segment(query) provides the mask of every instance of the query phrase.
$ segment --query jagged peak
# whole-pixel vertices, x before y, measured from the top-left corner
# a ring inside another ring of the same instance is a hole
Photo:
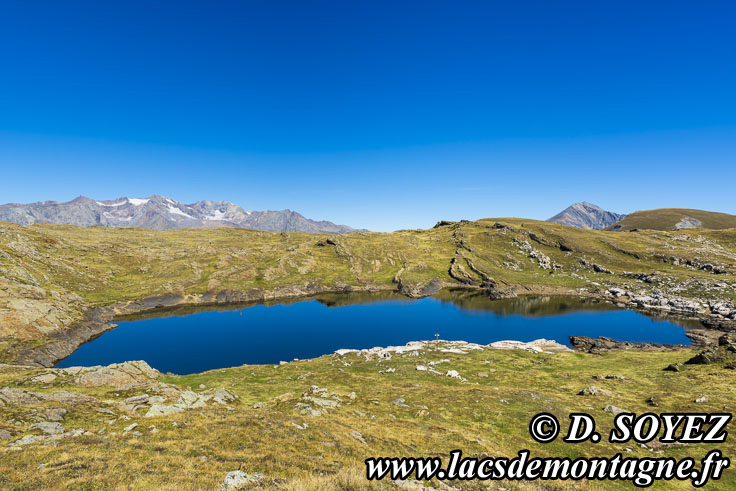
[[[569,206],[561,212],[546,221],[580,228],[597,229],[603,229],[623,219],[627,215],[611,212],[603,209],[597,205],[586,201],[580,201]]]

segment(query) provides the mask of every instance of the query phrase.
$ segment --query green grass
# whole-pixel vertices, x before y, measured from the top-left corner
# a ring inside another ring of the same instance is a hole
[[[0,488],[139,489],[210,489],[218,487],[227,472],[241,468],[266,475],[266,486],[284,489],[364,489],[362,459],[382,455],[443,456],[456,447],[466,454],[512,455],[526,447],[536,455],[610,455],[630,446],[633,455],[652,455],[638,446],[535,444],[526,433],[530,417],[544,410],[563,418],[572,410],[594,413],[604,432],[610,429],[612,416],[601,409],[608,403],[637,412],[652,411],[646,401],[654,394],[661,403],[656,411],[729,411],[735,397],[734,372],[713,366],[688,366],[678,373],[663,372],[663,366],[690,358],[692,352],[618,352],[598,356],[575,353],[549,355],[489,350],[459,356],[427,350],[421,356],[368,361],[355,355],[299,361],[281,367],[265,366],[238,367],[162,380],[183,387],[221,387],[233,390],[242,398],[232,412],[218,406],[166,417],[106,423],[108,417],[85,405],[68,408],[66,428],[86,428],[93,434],[61,441],[56,445],[32,445],[19,452],[0,445]],[[269,295],[290,295],[309,283],[328,291],[340,291],[347,285],[388,291],[438,280],[449,286],[460,284],[450,273],[462,276],[466,288],[489,287],[519,293],[601,295],[613,285],[644,294],[657,289],[681,297],[735,300],[736,230],[643,231],[630,233],[585,230],[532,220],[501,218],[451,224],[433,229],[331,236],[229,229],[164,231],[43,225],[26,227],[0,223],[0,362],[15,361],[24,348],[41,347],[52,337],[73,328],[90,307],[119,304],[165,293],[180,293],[195,301],[205,292],[262,290]],[[0,367],[0,385],[44,391],[63,389],[88,393],[101,399],[103,408],[137,393],[135,389],[81,388],[67,382],[54,382],[45,388],[29,381],[43,369]],[[293,409],[297,399],[312,383],[344,396],[354,391],[358,397],[327,416],[307,419]],[[0,427],[20,437],[37,416],[32,408],[0,406]],[[455,369],[468,379],[468,383],[416,371],[416,364],[448,357],[441,370]],[[710,447],[706,444],[664,449],[664,455],[702,457]],[[518,245],[525,241],[561,268],[545,270]],[[575,394],[590,384],[613,391],[611,398],[582,397]],[[684,264],[688,259],[720,266],[729,274],[715,275]],[[653,285],[620,275],[624,272],[653,273],[658,280]],[[713,489],[736,487],[733,469]],[[121,433],[133,421],[140,423],[142,436]],[[543,488],[542,484],[503,483],[509,489]],[[560,487],[600,488],[599,483],[561,483]],[[627,381],[591,379],[608,373],[625,376]],[[398,408],[390,402],[403,396],[411,408]],[[722,446],[727,456],[733,456],[735,447],[730,440]],[[590,264],[604,266],[615,274],[596,273]],[[354,430],[364,435],[366,446],[349,435]],[[710,397],[705,405],[692,402],[703,393]],[[687,488],[685,484],[672,482],[654,486]],[[335,293],[330,300],[339,303],[345,298]],[[150,433],[148,425],[155,425],[160,433]],[[294,399],[278,398],[292,391]],[[395,373],[378,373],[389,366]],[[173,428],[174,421],[188,425]]]
[[[687,217],[694,218],[702,222],[701,228],[708,229],[731,229],[736,228],[736,216],[728,214],[700,210],[688,209],[668,208],[634,212],[615,224],[608,227],[608,230],[619,231],[629,231],[633,229],[664,230],[674,230],[678,222]]]
[[[416,356],[395,356],[390,360],[368,360],[356,354],[325,356],[278,366],[244,366],[185,376],[163,376],[162,381],[182,387],[225,387],[242,398],[230,411],[220,406],[189,410],[180,414],[149,419],[137,417],[108,424],[103,421],[112,418],[86,406],[70,407],[64,426],[89,430],[92,435],[62,440],[56,445],[33,444],[18,452],[0,448],[0,482],[3,487],[98,489],[214,489],[229,471],[238,469],[265,474],[267,487],[291,489],[369,489],[362,477],[364,459],[373,456],[447,457],[451,449],[460,449],[467,455],[514,456],[520,449],[529,449],[534,456],[612,456],[619,451],[628,456],[650,456],[654,453],[635,444],[587,443],[571,445],[559,440],[546,445],[535,443],[528,434],[528,422],[537,412],[552,412],[567,430],[567,415],[573,411],[593,414],[604,438],[612,427],[613,415],[602,411],[608,403],[637,413],[678,411],[719,412],[733,404],[736,373],[713,366],[686,366],[680,373],[664,372],[664,365],[690,357],[690,352],[619,352],[597,355],[573,353],[535,354],[519,351],[483,350],[464,355],[440,352],[430,347]],[[336,410],[319,417],[301,416],[294,408],[301,394],[313,384],[340,395],[344,402]],[[55,382],[40,391],[65,390],[84,392],[106,401],[103,406],[115,409],[113,402],[138,393],[143,389],[81,388],[72,384]],[[31,418],[28,407],[0,407],[0,425],[20,436]],[[28,378],[44,371],[6,367],[0,371],[0,385],[39,390]],[[702,458],[715,445],[693,444],[684,447],[666,448],[658,456]],[[416,370],[416,365],[442,359],[450,361],[437,366],[440,371],[457,370],[468,382]],[[736,484],[736,470],[730,469],[708,489],[732,489]],[[568,483],[555,483],[561,488],[608,488],[629,487],[619,483]],[[576,394],[590,384],[612,391],[612,397],[585,397]],[[549,483],[502,483],[507,489],[545,488]],[[736,454],[736,445],[729,440],[719,447],[727,457]],[[690,486],[675,481],[654,486],[661,489],[685,489]],[[123,433],[122,427],[138,422],[141,436]],[[622,375],[626,380],[597,380],[594,375]],[[367,442],[365,446],[350,435],[351,431],[359,431]],[[693,401],[703,393],[709,396],[708,402],[699,405]],[[394,406],[391,401],[404,397],[408,408]],[[646,401],[654,394],[660,406],[653,408]],[[160,431],[154,435],[147,428],[153,424]],[[170,424],[175,421],[187,425],[176,429]],[[397,370],[392,373],[378,373],[389,367]],[[354,402],[346,396],[355,391]],[[303,431],[293,425],[308,425]]]

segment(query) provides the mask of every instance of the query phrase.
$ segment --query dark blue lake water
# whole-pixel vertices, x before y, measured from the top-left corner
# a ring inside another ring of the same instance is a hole
[[[208,310],[178,309],[116,321],[118,327],[85,344],[56,366],[102,365],[129,360],[144,360],[161,371],[185,374],[246,364],[273,364],[298,358],[313,358],[343,348],[370,348],[376,346],[402,345],[410,341],[433,339],[436,332],[441,339],[466,341],[483,344],[509,339],[527,341],[543,338],[569,344],[569,335],[606,336],[619,340],[673,344],[690,344],[682,326],[668,320],[656,320],[635,312],[619,309],[610,304],[563,297],[545,297],[493,300],[475,293],[443,291],[436,297],[413,300],[393,294],[353,294],[329,295],[288,303],[250,305],[234,310]]]

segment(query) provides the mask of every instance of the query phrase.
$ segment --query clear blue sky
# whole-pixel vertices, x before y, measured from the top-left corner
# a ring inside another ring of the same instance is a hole
[[[65,201],[82,194],[99,199],[163,194],[187,203],[202,199],[231,201],[251,209],[294,209],[307,216],[377,230],[432,226],[437,220],[502,216],[546,219],[574,201],[588,200],[618,213],[658,207],[689,207],[736,213],[736,2],[650,1],[480,1],[476,2],[390,1],[140,1],[0,1],[0,202]]]

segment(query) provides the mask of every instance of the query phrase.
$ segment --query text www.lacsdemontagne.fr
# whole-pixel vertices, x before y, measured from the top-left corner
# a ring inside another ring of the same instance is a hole
[[[614,480],[629,481],[638,487],[647,487],[660,480],[691,481],[692,486],[701,487],[711,478],[718,479],[728,464],[728,459],[723,459],[720,450],[710,451],[701,461],[700,472],[695,467],[695,460],[691,458],[675,459],[671,457],[624,458],[620,453],[610,458],[578,458],[574,460],[567,458],[530,458],[528,450],[521,450],[515,458],[463,458],[461,450],[450,451],[450,464],[444,468],[441,458],[369,458],[365,460],[367,480],[380,480],[387,477],[393,480],[404,480],[412,478],[423,480],[437,479],[442,480],[537,480]]]

